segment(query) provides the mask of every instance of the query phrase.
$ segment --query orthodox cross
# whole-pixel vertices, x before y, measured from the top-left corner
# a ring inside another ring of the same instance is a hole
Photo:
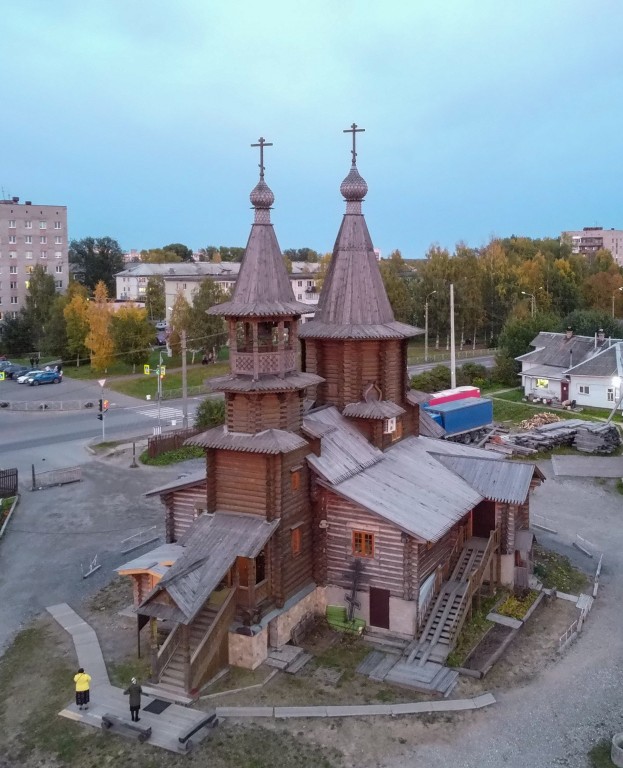
[[[352,133],[352,148],[351,152],[352,156],[352,164],[355,165],[357,153],[356,152],[356,133],[361,132],[365,132],[365,129],[359,128],[354,122],[349,129],[344,129],[343,132],[346,133]]]
[[[270,147],[274,144],[266,142],[264,138],[260,137],[257,143],[251,145],[251,147],[260,147],[260,161],[259,165],[260,171],[260,178],[264,179],[264,163],[263,159],[264,155],[264,147]]]

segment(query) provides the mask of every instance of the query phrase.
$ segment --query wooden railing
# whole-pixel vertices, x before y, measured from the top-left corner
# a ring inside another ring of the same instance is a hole
[[[157,658],[157,667],[154,671],[156,678],[159,679],[162,673],[173,657],[179,645],[182,635],[182,625],[178,624],[169,634],[161,647],[159,648]]]
[[[451,648],[460,633],[468,614],[471,603],[475,594],[482,584],[485,572],[491,558],[500,545],[500,528],[495,528],[491,532],[480,563],[476,570],[474,570],[468,579],[466,588],[457,613],[459,619],[451,631],[449,640]]]
[[[224,600],[209,629],[192,655],[190,661],[190,689],[192,690],[199,686],[208,666],[219,649],[220,636],[223,629],[227,629],[233,620],[236,612],[236,603],[234,599],[236,592],[235,588],[230,588],[229,594]]]
[[[443,582],[443,569],[440,564],[429,578],[433,578],[433,583],[431,588],[423,601],[418,606],[418,625],[416,629],[416,637],[425,618],[427,612],[430,606],[436,598]]]

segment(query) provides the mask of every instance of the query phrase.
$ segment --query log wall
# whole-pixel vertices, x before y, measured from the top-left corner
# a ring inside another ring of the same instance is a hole
[[[281,393],[227,393],[226,398],[226,414],[227,426],[230,431],[252,434],[271,428],[295,431],[299,431],[302,421],[302,412],[304,391],[289,391]]]
[[[420,566],[419,573],[420,583],[423,583],[428,576],[432,573],[441,565],[444,570],[444,578],[449,577],[449,558],[458,536],[460,523],[456,525],[438,541],[430,546],[421,543],[418,548],[418,559]]]
[[[212,472],[215,479],[215,486],[214,490],[215,502],[214,508],[227,511],[266,515],[268,510],[267,493],[268,456],[261,454],[223,450],[214,451]]]
[[[176,542],[195,520],[198,508],[206,509],[206,482],[194,486],[174,491],[163,496],[163,500],[166,506],[166,543]]]

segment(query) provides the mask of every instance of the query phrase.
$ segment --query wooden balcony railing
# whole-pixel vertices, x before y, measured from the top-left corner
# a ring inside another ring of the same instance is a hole
[[[189,675],[190,685],[190,690],[197,688],[203,680],[211,662],[219,650],[223,632],[227,630],[235,617],[236,605],[234,598],[237,592],[232,586],[227,596],[223,601],[214,619],[212,624],[192,655],[190,659],[190,671]]]

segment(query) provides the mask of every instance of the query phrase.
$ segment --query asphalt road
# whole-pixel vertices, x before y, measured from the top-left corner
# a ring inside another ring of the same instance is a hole
[[[410,376],[430,370],[431,370],[438,365],[450,366],[450,359],[449,358],[445,360],[436,360],[432,362],[408,366],[407,370]],[[492,355],[484,355],[478,357],[462,359],[457,359],[456,364],[459,367],[466,363],[473,363],[485,366],[487,368],[493,368],[495,364],[495,357]]]

